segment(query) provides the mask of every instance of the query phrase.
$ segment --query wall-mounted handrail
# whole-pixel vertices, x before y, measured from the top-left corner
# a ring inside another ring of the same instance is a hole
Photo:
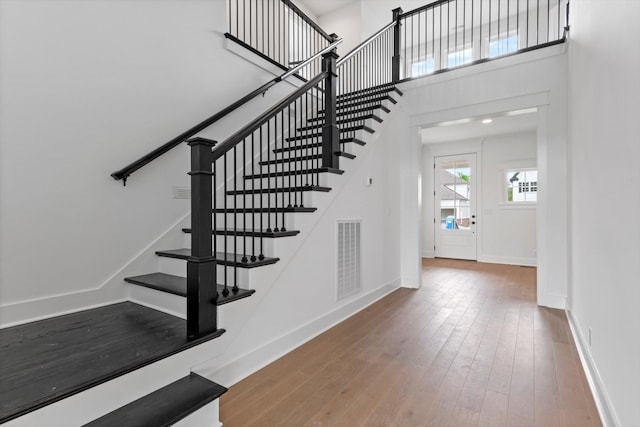
[[[276,84],[290,76],[316,59],[320,56],[337,47],[343,40],[339,39],[304,61],[277,77],[271,80],[228,106],[222,110],[206,119],[162,145],[119,170],[112,173],[111,176],[116,180],[123,180],[124,186],[129,176],[152,161],[161,156],[203,130],[207,128],[261,94],[263,94]]]

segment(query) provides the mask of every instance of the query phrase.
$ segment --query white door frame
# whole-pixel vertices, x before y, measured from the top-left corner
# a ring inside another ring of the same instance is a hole
[[[539,305],[555,308],[565,308],[568,267],[567,238],[566,143],[566,115],[562,109],[562,101],[552,108],[549,104],[549,92],[540,92],[473,105],[410,116],[411,141],[406,145],[414,148],[407,150],[402,156],[406,165],[411,165],[411,170],[404,170],[401,179],[403,190],[421,187],[423,177],[421,161],[406,157],[409,152],[416,154],[420,152],[420,128],[448,121],[463,119],[472,116],[485,115],[534,107],[538,108],[537,145],[537,155],[539,186],[536,214],[537,230],[537,301]],[[401,243],[403,247],[410,242],[406,252],[415,253],[416,258],[415,265],[419,265],[421,257],[429,253],[426,247],[424,252],[422,238],[415,247],[413,241],[407,237],[418,233],[422,237],[425,199],[425,192],[424,188],[411,204],[406,204],[407,198],[403,202],[403,209],[411,211],[416,208],[419,217],[414,224],[401,223]],[[406,274],[416,275],[414,281],[421,285],[421,274],[411,269]],[[550,221],[550,206],[553,206],[555,221]],[[481,226],[477,234],[480,243],[482,238]],[[479,218],[481,222],[482,207],[478,205]],[[553,187],[548,184],[551,179]]]

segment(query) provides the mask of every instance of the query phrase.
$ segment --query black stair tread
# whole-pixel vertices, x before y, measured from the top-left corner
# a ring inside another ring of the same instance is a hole
[[[403,97],[403,93],[392,83],[390,84],[381,85],[374,87],[368,88],[339,95],[335,98],[339,101],[344,99],[353,98],[358,98],[378,95],[384,93],[389,93],[394,92],[399,95]]]
[[[286,171],[277,171],[257,174],[249,175],[245,175],[246,180],[254,179],[269,178],[273,178],[286,176],[301,175],[313,174],[320,173],[328,173],[341,175],[345,172],[339,169],[324,167],[319,168],[313,168],[300,170]]]
[[[323,154],[313,154],[313,155],[293,157],[289,158],[280,158],[268,161],[263,161],[259,162],[259,165],[263,166],[267,165],[280,164],[294,162],[304,162],[302,161],[321,159]],[[350,159],[354,159],[356,156],[352,154],[343,152],[339,150],[336,155]]]
[[[369,98],[361,98],[345,99],[337,102],[337,106],[338,110],[352,107],[370,104],[375,103],[380,103],[384,101],[388,101],[396,105],[398,101],[392,96],[388,94]],[[319,112],[324,112],[324,109]]]
[[[322,147],[322,142],[316,142],[310,144],[292,145],[292,146],[275,149],[274,148],[273,152],[278,153],[289,151],[294,151],[298,150],[311,149],[315,148]],[[349,137],[351,138],[342,138],[340,141],[341,144],[348,143],[355,143],[362,146],[366,145],[366,142],[358,138]]]
[[[249,195],[254,194],[287,193],[291,191],[292,192],[305,192],[310,191],[327,192],[331,191],[331,187],[315,186],[302,186],[302,187],[268,188],[261,189],[257,188],[253,189],[231,191],[227,191],[227,195],[241,195],[245,194]]]
[[[111,427],[115,426],[142,427],[150,426],[159,427],[168,427],[215,400],[227,391],[227,388],[194,373],[190,374],[141,398],[136,400],[85,425],[84,427]]]
[[[101,384],[222,335],[224,330],[220,329],[211,334],[197,339],[189,340],[186,334],[186,320],[130,302],[124,302],[7,328],[0,329],[0,341],[2,349],[2,368],[0,372],[0,394],[2,402],[0,406],[0,424]]]
[[[290,237],[295,236],[301,232],[297,230],[277,231],[279,232],[271,231],[269,232],[265,230],[244,230],[240,229],[236,230],[231,229],[227,230],[221,229],[217,229],[212,232],[212,234],[217,235],[225,235],[255,237],[273,238]],[[189,228],[183,228],[182,231],[189,234],[193,231]]]
[[[338,124],[352,121],[373,119],[379,122],[383,121],[382,117],[374,113],[371,108],[361,108],[360,111],[347,111],[337,115],[338,117]],[[324,114],[320,114],[317,116],[312,118],[306,119],[308,123],[324,122],[325,119]],[[361,114],[364,112],[366,114]]]
[[[337,106],[337,116],[339,117],[344,115],[360,113],[365,112],[371,112],[379,109],[389,114],[391,110],[382,103],[375,103],[367,105],[366,103],[362,106],[357,105],[353,107],[343,106]],[[323,118],[325,110],[323,108],[317,112],[319,117]]]
[[[305,140],[313,138],[322,138],[322,132],[312,132],[310,133],[306,133],[303,135],[299,135],[291,137],[287,137],[285,140],[289,142],[296,141]],[[355,126],[351,126],[339,129],[340,133],[354,132],[356,131],[363,130],[369,133],[375,133],[375,130],[365,125],[357,125]]]
[[[247,214],[258,213],[313,213],[318,209],[314,207],[264,207],[260,208],[249,208],[245,209],[241,208],[236,209],[232,208],[228,208],[225,213],[232,214],[242,214],[246,212]],[[215,213],[224,214],[226,209],[219,208],[212,211]]]
[[[373,114],[367,114],[365,115],[351,116],[347,115],[346,117],[342,118],[338,118],[337,124],[351,123],[356,122],[363,122],[367,120],[374,120],[379,123],[383,122],[383,119],[377,115]],[[304,131],[321,128],[326,124],[324,123],[314,123],[324,118],[314,118],[306,121],[313,123],[306,126],[297,128],[297,131]]]
[[[243,260],[244,255],[241,254],[217,252],[215,255],[216,262],[221,265],[234,266],[245,268],[253,268],[273,264],[279,261],[279,258],[270,258],[266,257],[261,260],[253,261],[249,260],[245,262]],[[191,257],[191,248],[181,248],[179,249],[156,251],[157,256],[180,259],[186,260]]]
[[[127,282],[133,284],[168,293],[183,297],[187,297],[187,278],[158,272],[143,275],[125,278]],[[225,298],[223,291],[225,286],[217,284],[218,298],[216,302],[218,306],[250,296],[255,293],[255,290],[240,289],[236,292],[232,292],[232,288],[228,287],[229,293]]]

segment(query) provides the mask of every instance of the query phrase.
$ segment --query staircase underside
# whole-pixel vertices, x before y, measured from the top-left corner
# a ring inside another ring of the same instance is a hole
[[[0,424],[140,368],[217,337],[224,333],[222,329],[213,334],[191,341],[186,338],[186,322],[180,318],[129,302],[115,304],[0,330],[0,354],[1,358],[0,383]]]

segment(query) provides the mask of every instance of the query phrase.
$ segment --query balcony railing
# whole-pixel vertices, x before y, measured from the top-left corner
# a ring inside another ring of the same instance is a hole
[[[289,0],[229,0],[228,7],[228,37],[244,45],[260,55],[285,68],[292,67],[330,45],[335,38],[328,34],[294,4]],[[319,59],[300,70],[298,74],[307,80],[321,72],[321,60]]]
[[[401,80],[414,78],[466,65],[546,46],[564,41],[568,17],[568,0],[441,0],[405,13],[397,13],[395,18],[399,29],[399,76]]]

